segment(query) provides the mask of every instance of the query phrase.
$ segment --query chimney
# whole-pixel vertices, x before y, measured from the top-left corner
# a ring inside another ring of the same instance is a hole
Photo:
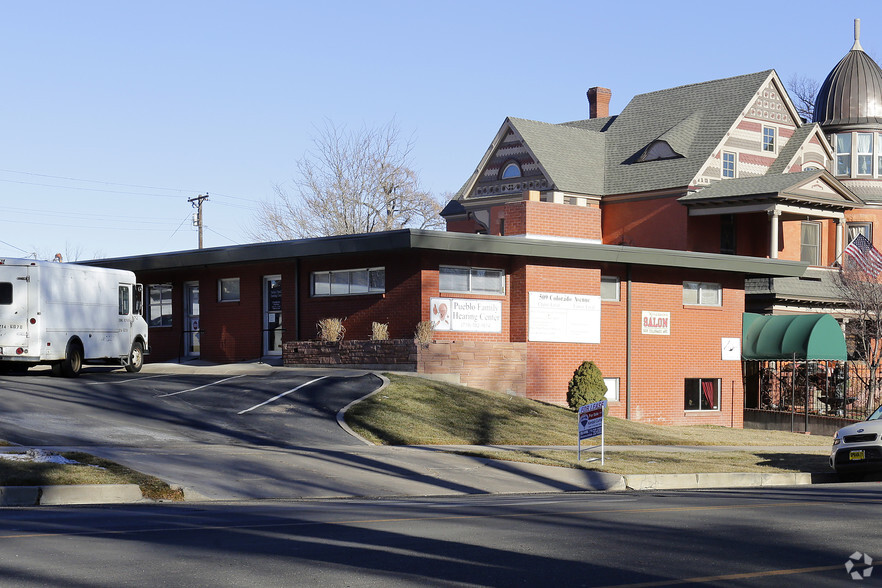
[[[609,104],[611,96],[611,90],[603,87],[592,87],[587,92],[590,108],[590,118],[604,118],[609,116]]]

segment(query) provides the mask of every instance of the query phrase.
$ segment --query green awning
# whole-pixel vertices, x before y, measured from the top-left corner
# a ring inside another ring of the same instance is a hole
[[[847,357],[845,338],[841,327],[830,314],[814,314],[769,316],[743,312],[742,343],[742,359],[747,360],[777,360],[792,359],[795,353],[797,360],[832,360],[845,361]]]

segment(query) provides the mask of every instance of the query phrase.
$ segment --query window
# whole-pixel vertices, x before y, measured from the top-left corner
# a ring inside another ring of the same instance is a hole
[[[471,268],[465,267],[441,266],[439,270],[439,290],[443,292],[456,292],[482,294],[503,295],[505,291],[505,275],[503,270],[497,269]]]
[[[222,302],[231,302],[240,300],[240,285],[239,278],[228,278],[218,280],[218,300]]]
[[[736,250],[736,218],[734,214],[725,214],[720,216],[721,230],[720,234],[721,238],[720,252],[726,254],[735,254]]]
[[[703,411],[720,410],[720,380],[713,378],[687,378],[685,381],[685,404],[684,409],[688,411]]]
[[[148,315],[147,319],[150,327],[167,327],[172,326],[172,288],[170,284],[161,284],[159,285],[148,285]]]
[[[683,305],[721,306],[722,290],[721,285],[717,283],[683,282]]]
[[[119,292],[119,301],[118,314],[122,316],[126,316],[129,314],[130,304],[130,286],[120,285],[118,290]]]
[[[873,175],[873,133],[857,133],[857,171],[858,175]]]
[[[601,276],[600,289],[600,294],[601,300],[608,301],[620,301],[620,279],[614,276]]]
[[[860,234],[864,235],[871,244],[872,242],[872,222],[849,222],[847,225],[847,242],[850,243]]]
[[[500,177],[502,179],[516,178],[521,177],[522,174],[520,168],[517,163],[511,162],[504,166],[502,173]]]
[[[724,152],[722,156],[722,178],[732,178],[736,177],[736,154],[732,152]]]
[[[609,401],[619,401],[619,378],[603,378],[604,383],[607,387],[607,391],[604,397]]]
[[[313,272],[311,277],[312,283],[312,296],[320,296],[354,295],[378,293],[385,293],[385,270],[383,266],[382,267],[368,268]]]
[[[801,222],[801,255],[800,260],[811,265],[820,265],[820,222]]]
[[[836,176],[850,176],[851,172],[851,146],[852,140],[851,133],[835,134],[836,156]]]
[[[12,283],[8,282],[0,282],[0,305],[8,305],[12,304],[13,300],[13,292]]]
[[[876,166],[877,174],[882,174],[882,133],[876,133],[877,140],[876,147],[876,153],[877,161]]]
[[[765,152],[770,152],[774,153],[776,149],[776,129],[773,127],[763,126],[763,141],[762,150]]]

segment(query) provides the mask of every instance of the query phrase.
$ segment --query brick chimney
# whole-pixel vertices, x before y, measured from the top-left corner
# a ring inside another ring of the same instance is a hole
[[[611,96],[611,90],[603,87],[592,87],[587,92],[590,108],[590,118],[604,118],[609,116],[609,104]]]

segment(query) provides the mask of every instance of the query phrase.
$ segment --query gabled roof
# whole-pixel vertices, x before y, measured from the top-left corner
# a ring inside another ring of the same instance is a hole
[[[787,200],[820,205],[836,209],[850,209],[863,205],[861,201],[840,182],[825,170],[813,170],[800,172],[783,174],[769,174],[755,177],[728,179],[716,182],[710,186],[682,197],[678,200],[690,206],[701,204],[712,205],[730,204],[748,199]]]
[[[688,186],[762,87],[774,74],[773,69],[762,72],[678,87],[635,96],[607,130],[607,145],[605,194],[621,194]],[[688,157],[646,162],[638,162],[639,155],[650,143],[664,136],[669,136],[679,144],[672,149]]]
[[[557,190],[568,192],[603,195],[605,139],[603,133],[563,125],[559,125],[515,118],[507,118],[512,128],[522,139]]]
[[[689,186],[765,85],[778,77],[773,69],[761,72],[667,89],[635,96],[619,116],[552,124],[517,118],[507,118],[475,172],[456,196],[461,200],[465,199],[480,180],[481,174],[510,130],[515,133],[540,167],[553,190],[592,195],[628,194]],[[676,156],[642,161],[650,148],[662,141]]]
[[[768,169],[767,174],[782,174],[786,172],[794,162],[794,160],[799,151],[813,136],[817,136],[821,145],[829,158],[833,157],[832,151],[818,124],[814,123],[798,127],[794,132],[784,147],[782,148],[775,161]]]

